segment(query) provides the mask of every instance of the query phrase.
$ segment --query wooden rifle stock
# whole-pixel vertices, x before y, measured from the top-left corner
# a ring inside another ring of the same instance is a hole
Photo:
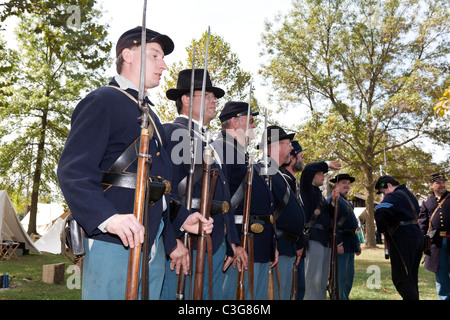
[[[199,234],[197,244],[197,250],[195,274],[194,285],[194,300],[201,300],[203,295],[203,287],[205,267],[206,243],[206,233],[202,230],[203,224],[199,221]],[[202,216],[208,219],[209,217],[209,212],[208,207],[209,203],[211,174],[211,165],[213,161],[213,151],[211,147],[207,145],[204,151],[203,166],[202,188],[201,195],[201,205],[200,212]]]
[[[188,174],[186,189],[187,189],[186,196],[186,206],[187,210],[191,210],[192,199],[193,185],[193,180],[194,168],[192,165]],[[186,276],[182,267],[179,274],[177,279],[176,300],[184,300],[185,284],[186,280]],[[186,231],[183,236],[183,245],[191,251],[189,244],[189,236]],[[188,274],[191,274],[191,270],[188,270]]]
[[[273,271],[273,267],[270,267],[269,269],[268,286],[268,300],[274,300],[274,286]]]
[[[134,215],[138,221],[142,224],[143,220],[143,215],[145,208],[146,181],[149,174],[149,168],[148,164],[150,160],[150,157],[148,153],[149,142],[153,134],[153,128],[141,128],[141,135],[139,153],[137,175],[137,183],[135,192],[134,211]],[[137,298],[139,278],[140,260],[142,247],[140,244],[130,249],[129,257],[127,278],[126,295],[125,299],[130,300],[136,300]]]
[[[295,264],[295,260],[293,264],[292,274],[292,278],[291,291],[290,300],[297,300],[298,290],[297,291],[298,281],[298,271],[296,263]]]
[[[247,252],[249,248],[248,245],[248,241],[249,234],[248,236],[249,224],[250,213],[251,197],[252,187],[253,173],[253,165],[250,160],[247,171],[246,184],[243,217],[242,231],[241,240],[241,244],[244,250]],[[244,300],[245,290],[244,281],[245,283],[245,271],[241,264],[241,270],[238,274],[238,282],[237,287],[236,300]]]
[[[329,281],[328,288],[331,301],[332,300],[339,300],[339,291],[337,271],[337,228],[338,206],[338,198],[335,203],[334,214],[332,234],[332,240],[331,257],[329,277]]]

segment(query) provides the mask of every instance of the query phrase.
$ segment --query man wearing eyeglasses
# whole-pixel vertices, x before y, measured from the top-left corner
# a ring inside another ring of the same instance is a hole
[[[232,197],[231,204],[233,210],[238,233],[241,240],[245,197],[245,190],[247,182],[247,171],[249,163],[249,152],[245,150],[247,134],[247,144],[254,139],[254,117],[260,113],[251,110],[248,115],[248,103],[231,101],[226,103],[219,116],[222,126],[221,133],[214,143],[215,148],[219,154],[229,185]],[[268,286],[268,279],[270,264],[275,255],[273,220],[273,197],[268,185],[256,166],[253,166],[252,188],[251,197],[247,247],[249,257],[253,255],[253,260],[248,261],[244,287],[245,299],[267,300]],[[237,294],[238,272],[241,262],[234,260],[232,267],[224,266],[226,274],[223,287],[224,299],[235,299]],[[247,120],[250,126],[247,133]]]
[[[191,132],[187,133],[188,128],[190,104],[190,92],[192,69],[181,70],[178,76],[176,88],[170,89],[165,93],[168,99],[175,101],[179,115],[174,122],[163,124],[168,139],[167,150],[175,166],[173,171],[172,192],[176,193],[179,199],[184,203],[186,198],[187,177],[190,167],[190,137],[194,137],[195,172],[192,199],[192,212],[199,211],[202,187],[203,159],[203,153],[207,140],[211,143],[207,126],[214,117],[217,99],[223,97],[225,93],[223,89],[213,86],[208,72],[206,70],[206,77],[203,122],[201,123],[202,86],[205,69],[194,69],[194,88],[192,106],[192,117]],[[203,285],[203,299],[209,299],[210,287],[212,290],[212,299],[222,299],[222,287],[224,276],[222,269],[224,260],[227,256],[236,257],[246,262],[247,258],[244,251],[238,248],[239,241],[231,208],[226,213],[210,211],[214,222],[214,230],[211,234],[212,246],[212,270],[209,270],[207,257],[205,260],[205,269]],[[215,162],[211,165],[211,169],[218,169],[218,176],[213,199],[223,203],[229,203],[231,198],[227,180],[218,162],[218,157],[215,157]],[[170,270],[170,259],[167,263],[162,299],[175,299],[177,275]],[[193,243],[193,258],[190,264],[191,270],[195,270],[197,242],[197,237],[192,235]],[[186,285],[184,296],[188,299],[190,286]],[[213,282],[209,283],[209,271],[212,271]],[[189,275],[186,279],[186,284],[189,284]]]

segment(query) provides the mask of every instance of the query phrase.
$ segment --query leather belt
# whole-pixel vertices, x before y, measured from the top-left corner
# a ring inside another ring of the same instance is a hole
[[[450,238],[450,235],[448,231],[439,231],[439,236],[445,238]]]
[[[330,227],[323,226],[322,224],[316,223],[314,225],[309,228],[313,228],[326,231],[328,232],[332,232],[332,228]]]
[[[295,243],[299,240],[300,236],[290,233],[281,230],[277,230],[276,232],[278,237],[283,238],[284,238],[289,241],[293,243]]]
[[[250,215],[250,220],[264,224],[273,224],[273,215]],[[243,224],[243,215],[236,215],[234,216],[235,220],[235,224]]]
[[[210,215],[213,216],[220,213],[223,214],[227,213],[229,210],[229,203],[226,201],[216,200],[212,200],[212,204],[211,208]],[[199,198],[193,198],[191,201],[191,212],[200,211],[201,203],[201,199]]]
[[[103,172],[103,177],[102,182],[104,189],[108,188],[111,186],[121,187],[124,188],[135,189],[136,187],[136,173],[131,172]]]
[[[411,220],[401,221],[398,223],[399,228],[401,226],[405,226],[413,224],[418,224],[418,221],[415,219]]]

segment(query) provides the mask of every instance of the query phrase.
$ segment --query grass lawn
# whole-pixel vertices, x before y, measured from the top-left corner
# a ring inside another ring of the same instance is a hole
[[[81,290],[76,288],[69,289],[77,284],[73,271],[68,273],[68,267],[74,265],[61,255],[43,254],[29,254],[21,257],[0,262],[0,274],[8,274],[10,278],[10,290],[0,290],[0,300],[81,300]],[[350,295],[350,300],[402,300],[391,281],[390,262],[384,258],[384,251],[381,245],[373,249],[368,249],[363,246],[362,254],[355,259],[355,276],[353,288]],[[421,300],[437,300],[434,274],[424,269],[422,264],[419,269],[419,287]],[[65,282],[61,284],[47,284],[42,282],[42,274],[43,264],[65,263]]]
[[[4,290],[0,289],[0,300],[77,300],[81,299],[81,289],[68,289],[67,281],[72,288],[78,282],[72,281],[74,277],[74,272],[68,272],[68,267],[74,264],[62,255],[44,254],[28,254],[21,257],[0,261],[0,274],[8,274],[10,277],[10,289]],[[61,284],[49,284],[42,282],[42,277],[43,265],[52,264],[65,263],[65,281]]]
[[[402,300],[401,296],[397,292],[391,280],[391,269],[390,260],[386,260],[384,256],[384,245],[377,245],[377,248],[370,249],[366,248],[362,244],[362,252],[360,256],[356,256],[355,261],[355,275],[353,287],[350,296],[350,300]],[[435,285],[435,277],[434,273],[424,269],[422,263],[419,267],[419,296],[421,300],[438,300]]]

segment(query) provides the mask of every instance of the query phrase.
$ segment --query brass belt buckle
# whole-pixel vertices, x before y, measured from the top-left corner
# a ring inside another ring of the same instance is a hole
[[[264,226],[262,224],[258,223],[255,223],[251,224],[250,228],[252,232],[257,234],[262,232],[264,230]]]

